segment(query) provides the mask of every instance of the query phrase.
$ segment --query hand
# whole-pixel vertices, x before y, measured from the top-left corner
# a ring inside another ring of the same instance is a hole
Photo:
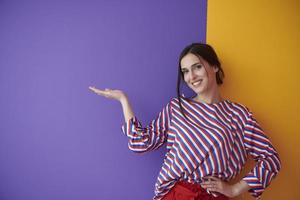
[[[238,193],[235,188],[234,185],[230,185],[227,183],[218,178],[210,176],[207,176],[209,177],[204,177],[208,179],[208,180],[201,183],[201,185],[203,188],[208,190],[208,191],[221,193],[222,194],[230,198],[232,198],[238,195]]]
[[[125,98],[126,98],[126,95],[123,91],[119,90],[113,90],[109,89],[101,90],[94,87],[89,86],[91,87],[88,88],[97,94],[105,97],[108,98],[114,99],[120,101]]]

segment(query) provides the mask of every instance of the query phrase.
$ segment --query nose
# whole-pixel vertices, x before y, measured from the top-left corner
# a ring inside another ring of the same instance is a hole
[[[193,70],[191,70],[189,74],[189,76],[190,80],[194,80],[196,77],[196,76]]]

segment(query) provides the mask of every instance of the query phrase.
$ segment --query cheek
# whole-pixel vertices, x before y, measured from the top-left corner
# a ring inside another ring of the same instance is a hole
[[[198,74],[199,76],[206,77],[208,75],[207,71],[204,67],[200,70],[199,70]]]
[[[207,69],[203,67],[199,72],[199,74],[198,75],[205,79],[209,78],[208,79],[210,78],[210,73],[208,69],[207,71]]]
[[[182,75],[182,78],[184,82],[187,82],[187,75]]]

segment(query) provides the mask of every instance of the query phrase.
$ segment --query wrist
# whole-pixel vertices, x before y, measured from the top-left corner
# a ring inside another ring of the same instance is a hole
[[[238,196],[246,191],[250,189],[250,188],[246,182],[242,180],[233,185],[232,191],[234,196],[236,196],[234,197]]]
[[[121,104],[126,104],[128,101],[128,99],[126,95],[125,94],[121,96],[119,100]]]
[[[240,195],[240,190],[237,182],[236,184],[232,185],[232,197],[235,197]]]

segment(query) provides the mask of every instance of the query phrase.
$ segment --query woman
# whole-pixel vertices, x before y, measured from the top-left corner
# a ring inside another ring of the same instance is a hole
[[[155,199],[172,200],[199,199],[226,199],[238,196],[248,190],[254,197],[259,198],[264,190],[279,171],[281,166],[278,154],[267,137],[262,130],[250,111],[243,105],[222,99],[218,85],[222,84],[224,75],[221,65],[215,52],[210,45],[199,43],[195,43],[186,47],[182,52],[179,59],[177,90],[177,98],[172,99],[159,114],[147,127],[143,127],[134,114],[127,97],[123,91],[110,89],[100,90],[90,86],[91,90],[100,95],[120,101],[126,122],[122,127],[123,132],[129,137],[129,149],[138,152],[144,152],[158,148],[167,141],[167,152],[155,186]],[[227,182],[237,177],[246,162],[248,154],[256,161],[255,167],[244,177],[233,185]],[[180,87],[181,79],[196,93],[196,97],[188,98],[181,96]]]

